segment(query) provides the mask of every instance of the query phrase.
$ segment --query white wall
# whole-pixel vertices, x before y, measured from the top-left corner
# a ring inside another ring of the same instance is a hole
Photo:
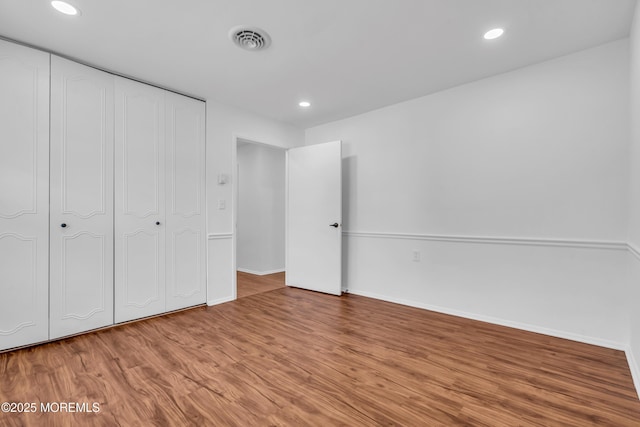
[[[209,235],[208,250],[208,303],[213,304],[235,299],[235,268],[233,260],[233,210],[233,187],[234,183],[233,158],[233,149],[237,137],[285,148],[301,145],[305,139],[303,131],[288,125],[270,120],[248,112],[207,100],[207,187],[208,231]],[[228,184],[220,185],[216,181],[219,174],[225,174],[230,178]],[[225,200],[225,210],[218,210],[218,200]]]
[[[630,141],[630,176],[629,231],[628,241],[637,248],[640,249],[640,8],[637,5],[630,36],[630,104],[631,108],[630,115],[631,120],[630,125],[631,130]]]
[[[621,348],[629,341],[624,278],[628,176],[628,41],[622,40],[326,125],[306,130],[306,144],[343,139],[344,167],[345,282],[351,292],[387,299]],[[414,251],[421,252],[421,262],[410,261]]]
[[[237,149],[238,177],[236,181],[238,185],[237,244],[237,269],[254,274],[267,274],[284,270],[285,266],[285,151],[260,144],[239,144]]]
[[[630,364],[636,384],[636,389],[640,391],[640,5],[636,7],[630,38],[630,80],[631,88],[630,92],[631,116],[630,155],[629,154],[630,167],[629,220],[629,230],[628,241],[632,250],[629,256],[629,280],[631,308],[631,318],[630,347],[628,352]]]

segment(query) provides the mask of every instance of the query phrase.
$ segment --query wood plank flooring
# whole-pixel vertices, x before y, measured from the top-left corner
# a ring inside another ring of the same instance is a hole
[[[237,274],[237,298],[242,298],[264,292],[270,291],[276,289],[285,287],[285,273],[283,272],[276,273],[260,276],[238,271]]]
[[[622,352],[411,308],[352,295],[337,297],[291,288],[282,288],[212,307],[203,307],[0,355],[0,402],[99,402],[99,413],[0,413],[0,426],[183,426],[367,426],[388,425],[419,426],[640,426],[640,405]]]

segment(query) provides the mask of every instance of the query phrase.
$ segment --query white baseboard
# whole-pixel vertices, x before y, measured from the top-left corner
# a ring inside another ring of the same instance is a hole
[[[210,306],[216,305],[232,301],[234,301],[236,298],[232,296],[228,296],[230,297],[219,298],[219,299],[207,301],[207,305]]]
[[[276,273],[280,273],[285,271],[285,269],[279,269],[263,271],[259,271],[241,268],[237,268],[237,271],[250,274],[263,276],[261,275],[267,275]]]
[[[625,352],[635,388],[637,397],[640,398],[640,366],[634,356],[631,347],[626,347]]]
[[[476,320],[517,329],[570,340],[617,350],[626,351],[628,347],[626,344],[578,334],[551,329],[543,327],[481,315],[461,311],[427,304],[395,298],[368,292],[361,292],[350,289],[349,293],[399,304],[469,319]]]

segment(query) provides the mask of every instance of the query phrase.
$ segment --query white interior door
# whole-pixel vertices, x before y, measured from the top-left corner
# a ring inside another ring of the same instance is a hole
[[[169,311],[204,303],[206,302],[205,233],[205,163],[205,106],[203,102],[184,96],[167,92],[165,96],[166,108],[166,183],[167,195],[166,218],[166,309]]]
[[[341,165],[342,161],[340,140],[327,143],[291,149],[287,151],[287,208],[286,285],[338,295],[342,292],[341,278],[342,226]]]
[[[48,283],[49,141],[49,54],[0,40],[0,350],[47,340],[48,336]]]
[[[157,314],[165,311],[165,191],[164,90],[116,76],[115,85],[115,323]]]
[[[51,178],[50,217],[50,333],[51,339],[113,324],[113,98],[114,84],[112,75],[52,55],[51,62]]]

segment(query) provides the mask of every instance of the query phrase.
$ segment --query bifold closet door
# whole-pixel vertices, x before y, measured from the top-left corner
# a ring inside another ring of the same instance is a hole
[[[123,78],[115,77],[115,84],[115,322],[121,322],[165,312],[165,185],[164,91],[160,89]]]
[[[166,218],[166,269],[167,311],[188,307],[206,302],[205,233],[205,108],[204,102],[180,95],[168,92],[165,94],[166,110],[166,179],[167,195]]]
[[[49,158],[49,54],[0,40],[0,350],[48,340],[48,266]]]
[[[113,108],[114,84],[112,75],[52,55],[51,62],[51,126],[50,267],[50,338],[52,339],[113,324]]]

